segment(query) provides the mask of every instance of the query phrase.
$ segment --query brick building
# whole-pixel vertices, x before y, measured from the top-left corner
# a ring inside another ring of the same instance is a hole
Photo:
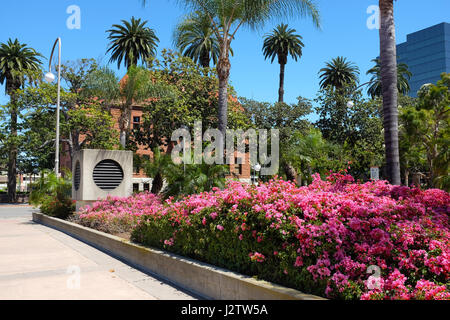
[[[242,158],[242,164],[235,164],[230,165],[230,175],[226,178],[233,179],[238,179],[244,182],[251,183],[251,168],[249,158],[249,154],[239,154],[236,150],[235,155],[235,163],[238,158]],[[152,183],[152,179],[145,174],[144,169],[139,167],[136,161],[133,166],[133,191],[147,191],[151,190]],[[131,129],[135,129],[143,123],[143,108],[139,106],[133,106],[131,117]],[[67,168],[71,168],[71,159],[68,150],[68,146],[63,144],[63,151],[61,154],[61,167]],[[111,107],[110,111],[115,123],[114,128],[118,132],[120,131],[119,126],[119,118],[121,114],[119,107]],[[135,155],[143,157],[145,159],[151,159],[153,152],[144,146],[140,145]],[[83,139],[82,135],[79,139]]]

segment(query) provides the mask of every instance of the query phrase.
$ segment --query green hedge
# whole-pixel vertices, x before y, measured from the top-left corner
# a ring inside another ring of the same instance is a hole
[[[182,219],[175,213],[142,217],[142,222],[134,229],[131,239],[136,242],[175,253],[243,274],[251,276],[258,274],[257,278],[273,282],[316,295],[322,295],[326,287],[326,281],[315,281],[310,273],[304,268],[293,267],[297,256],[296,248],[288,246],[281,252],[277,252],[283,245],[299,242],[291,235],[295,232],[287,232],[285,236],[278,230],[270,227],[271,221],[266,218],[264,213],[249,212],[245,217],[238,209],[236,214],[230,208],[222,207],[223,213],[216,208],[208,208],[195,215],[190,215],[188,220]],[[264,254],[265,259],[264,263],[249,259],[249,252]],[[286,223],[281,229],[288,231],[292,228],[292,224]],[[316,261],[305,259],[305,265],[312,264]],[[215,211],[219,215],[214,219],[209,215]],[[176,240],[172,245],[170,239],[174,237],[174,229],[176,234]],[[223,231],[216,230],[218,225],[224,227]],[[246,225],[245,231],[241,230],[242,222]],[[258,237],[262,237],[264,241],[258,242]],[[238,238],[242,234],[242,241]],[[207,221],[205,225],[203,218]]]

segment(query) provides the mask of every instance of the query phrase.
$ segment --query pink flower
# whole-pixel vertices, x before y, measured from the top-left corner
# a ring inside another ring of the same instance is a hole
[[[252,262],[257,262],[261,263],[265,261],[265,256],[263,254],[256,252],[252,253],[250,253],[249,256]]]
[[[225,230],[223,229],[225,228],[221,225],[217,225],[217,229],[221,231]]]
[[[210,214],[210,216],[214,221],[218,215],[216,212],[214,212]]]

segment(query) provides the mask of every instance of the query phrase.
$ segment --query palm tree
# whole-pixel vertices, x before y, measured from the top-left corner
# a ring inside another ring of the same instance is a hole
[[[13,138],[9,148],[8,171],[8,202],[16,202],[16,172],[18,148],[14,138],[17,136],[17,123],[18,111],[16,91],[25,85],[25,75],[30,73],[39,71],[41,62],[39,59],[41,55],[25,44],[21,44],[16,38],[13,42],[10,38],[7,43],[0,44],[0,84],[6,83],[5,87],[5,91],[10,97],[10,115],[11,119],[10,126],[10,133]]]
[[[170,155],[161,152],[160,147],[156,147],[152,150],[153,154],[152,159],[147,162],[145,166],[145,171],[148,176],[153,178],[151,193],[155,194],[159,194],[162,189],[164,184],[164,180],[170,173],[171,159]]]
[[[150,71],[142,67],[137,67],[133,65],[128,69],[126,76],[120,82],[112,70],[104,67],[93,72],[87,77],[83,93],[90,97],[95,97],[102,100],[108,105],[114,104],[120,108],[121,112],[119,119],[120,141],[121,146],[125,149],[127,145],[131,127],[132,108],[134,103],[141,103],[150,97],[158,98],[162,96],[172,94],[167,87],[158,83],[153,83]]]
[[[380,69],[383,104],[383,111],[386,154],[386,166],[388,179],[393,185],[401,185],[399,149],[398,131],[398,113],[397,68],[396,45],[394,13],[394,7],[393,0],[379,0],[380,16]]]
[[[188,15],[188,16],[177,25],[174,34],[174,45],[182,52],[184,56],[191,58],[194,62],[198,63],[203,67],[209,67],[212,59],[214,65],[217,63],[219,55],[219,43],[212,27],[211,21],[207,15],[200,10]]]
[[[373,75],[370,81],[370,85],[368,88],[367,92],[373,99],[382,95],[381,79],[380,74],[380,62],[378,58],[372,60],[376,65],[366,72],[367,75]],[[397,65],[397,88],[399,92],[405,95],[410,91],[409,81],[412,75],[412,73],[408,70],[408,66],[403,63]]]
[[[135,19],[133,16],[130,21],[122,20],[122,25],[114,24],[111,29],[106,31],[109,33],[108,40],[111,40],[107,51],[112,53],[110,60],[110,62],[117,61],[118,67],[119,69],[122,61],[127,69],[134,65],[136,66],[139,60],[146,62],[150,58],[156,56],[156,48],[159,40],[154,31],[146,26],[147,21],[141,21],[141,19]]]
[[[319,72],[320,76],[320,87],[323,89],[329,86],[331,86],[336,89],[342,88],[345,84],[349,84],[358,81],[359,69],[355,64],[349,61],[344,57],[339,56],[326,63],[326,67],[321,69]]]
[[[278,102],[284,102],[284,83],[285,67],[289,54],[296,62],[302,55],[302,49],[304,46],[301,35],[295,34],[296,29],[288,29],[288,24],[281,24],[274,29],[271,34],[267,35],[264,41],[263,52],[266,59],[271,57],[271,64],[277,56],[279,61],[280,67],[279,99]]]
[[[225,137],[228,121],[228,84],[231,66],[229,57],[231,44],[235,38],[238,30],[242,27],[248,27],[252,30],[262,26],[269,20],[276,17],[295,16],[299,15],[306,16],[310,16],[317,27],[320,25],[318,10],[313,0],[183,0],[182,3],[189,9],[193,11],[201,11],[205,13],[211,21],[212,27],[219,43],[219,49],[220,53],[216,67],[217,69],[219,84],[219,118],[219,129]],[[145,4],[147,0],[140,0]]]
[[[164,197],[167,198],[172,197],[181,198],[187,195],[195,194],[212,191],[213,188],[223,189],[225,187],[226,177],[229,173],[229,168],[225,165],[210,165],[203,162],[199,164],[175,165],[172,161],[167,168],[167,176],[166,176],[168,184],[163,191]]]

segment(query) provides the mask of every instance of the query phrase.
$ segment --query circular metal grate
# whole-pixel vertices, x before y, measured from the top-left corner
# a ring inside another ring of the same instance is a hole
[[[107,191],[111,191],[115,189],[120,185],[123,180],[124,175],[121,167],[116,161],[110,160],[105,160],[98,163],[94,169],[93,174],[93,178],[96,185],[101,189]]]
[[[81,174],[81,170],[79,161],[78,160],[75,167],[74,178],[74,186],[76,191],[78,191],[80,186]]]

